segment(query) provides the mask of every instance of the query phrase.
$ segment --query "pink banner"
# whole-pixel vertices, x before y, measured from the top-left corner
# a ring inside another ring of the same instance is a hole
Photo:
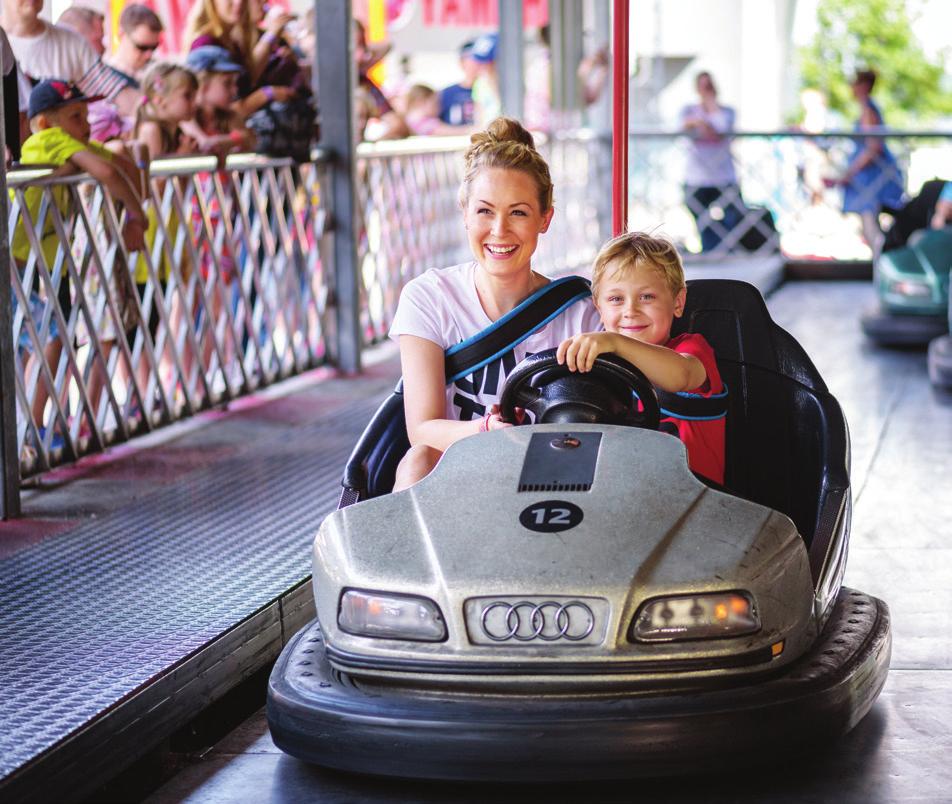
[[[498,0],[423,0],[423,24],[428,27],[468,27],[475,26],[498,27]],[[523,22],[525,27],[540,27],[548,23],[548,0],[523,0]]]

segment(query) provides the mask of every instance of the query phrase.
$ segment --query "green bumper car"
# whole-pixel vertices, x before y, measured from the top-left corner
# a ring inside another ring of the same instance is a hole
[[[863,315],[862,324],[865,335],[878,344],[894,346],[923,346],[949,331],[948,307],[950,270],[952,266],[952,227],[938,230],[919,230],[911,235],[907,245],[883,253],[876,262],[875,279],[880,304],[878,308]]]

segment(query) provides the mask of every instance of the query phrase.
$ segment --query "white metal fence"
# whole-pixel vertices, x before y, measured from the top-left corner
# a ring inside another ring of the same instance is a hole
[[[50,178],[47,171],[13,171],[7,175],[10,189],[9,230],[17,259],[11,261],[14,305],[13,332],[17,411],[17,436],[22,476],[33,474],[251,391],[324,361],[329,280],[322,255],[327,214],[321,195],[322,162],[294,166],[290,161],[232,156],[220,171],[214,157],[153,162],[146,251],[128,253],[120,237],[122,214],[105,190],[86,176]],[[27,190],[40,196],[31,208],[27,203]]]

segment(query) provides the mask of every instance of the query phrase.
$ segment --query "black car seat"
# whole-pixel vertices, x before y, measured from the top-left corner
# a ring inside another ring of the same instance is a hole
[[[714,350],[723,381],[728,385],[725,486],[731,492],[789,515],[806,541],[816,579],[837,523],[849,501],[849,443],[847,427],[843,412],[806,353],[793,337],[771,319],[760,291],[748,283],[730,280],[689,280],[685,314],[674,322],[672,336],[688,332],[702,333]]]
[[[899,209],[893,212],[894,222],[886,233],[882,249],[885,252],[905,246],[913,232],[923,229],[927,229],[934,214],[938,199],[945,184],[945,180],[935,178],[927,181],[923,184],[918,194]]]

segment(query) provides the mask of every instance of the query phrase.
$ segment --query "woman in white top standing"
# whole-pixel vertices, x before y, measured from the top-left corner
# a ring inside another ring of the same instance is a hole
[[[406,423],[411,448],[398,467],[394,490],[405,488],[429,473],[449,445],[471,434],[511,426],[499,417],[496,405],[507,375],[524,356],[555,347],[566,337],[600,327],[596,309],[587,299],[570,306],[513,349],[466,376],[447,384],[444,368],[444,350],[478,334],[549,283],[549,278],[534,270],[531,263],[540,235],[547,231],[553,215],[553,188],[547,164],[535,148],[532,136],[516,120],[497,118],[483,131],[473,134],[465,159],[465,170],[459,196],[463,219],[474,261],[440,269],[432,269],[405,285],[389,336],[399,341],[403,375]]]
[[[718,102],[716,86],[710,73],[702,72],[695,77],[699,102],[685,107],[681,113],[681,127],[690,137],[685,178],[686,203],[697,224],[704,253],[717,249],[723,240],[743,219],[743,206],[732,154],[730,135],[734,128],[735,110]],[[711,213],[716,208],[721,212],[716,216]]]

